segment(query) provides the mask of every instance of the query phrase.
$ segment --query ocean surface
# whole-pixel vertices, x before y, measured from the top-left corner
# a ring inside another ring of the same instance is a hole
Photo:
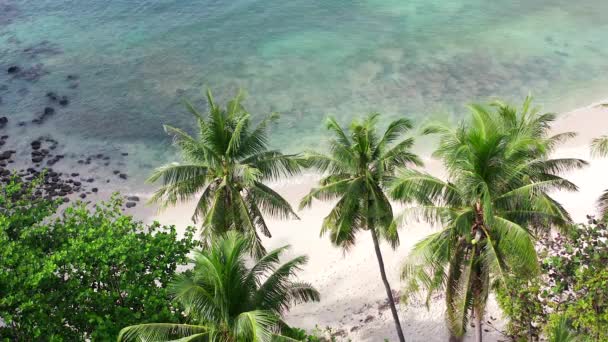
[[[122,167],[137,176],[147,174],[153,167],[177,157],[162,129],[163,122],[188,129],[194,126],[191,118],[180,102],[186,97],[205,109],[200,90],[209,86],[218,99],[226,99],[242,88],[248,95],[246,106],[255,116],[275,111],[282,114],[280,123],[272,129],[272,144],[289,152],[323,147],[323,118],[330,114],[345,122],[371,111],[382,112],[386,119],[407,116],[420,121],[429,118],[457,119],[466,112],[465,104],[499,98],[517,103],[530,92],[545,109],[565,111],[608,96],[608,1],[604,0],[300,0],[155,0],[0,0],[0,115],[9,117],[8,130],[15,144],[26,144],[34,137],[51,134],[74,159],[100,151],[114,156],[110,167]],[[30,123],[49,105],[57,111],[41,124]],[[51,91],[70,100],[66,107],[51,103],[46,94]],[[14,64],[24,71],[19,77],[6,72]],[[128,158],[117,157],[128,152]]]

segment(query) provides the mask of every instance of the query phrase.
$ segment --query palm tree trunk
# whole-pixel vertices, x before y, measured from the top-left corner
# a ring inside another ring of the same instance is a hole
[[[475,341],[478,342],[482,342],[482,318],[483,312],[480,312],[479,308],[474,310],[475,322]]]
[[[384,284],[393,318],[394,319],[397,332],[400,342],[405,342],[404,336],[402,330],[399,319],[392,293],[389,282],[388,281],[386,275],[383,259],[379,245],[378,239],[373,225],[368,229],[370,229],[374,244],[375,251],[377,258],[379,266],[381,277]]]

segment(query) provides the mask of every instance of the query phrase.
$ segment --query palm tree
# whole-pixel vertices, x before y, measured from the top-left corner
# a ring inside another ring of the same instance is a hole
[[[608,156],[608,136],[605,135],[598,138],[592,139],[591,150],[593,156],[604,157]],[[603,191],[603,193],[597,201],[600,212],[600,214],[604,220],[608,219],[608,189]]]
[[[270,341],[278,335],[282,327],[287,327],[281,316],[294,304],[320,300],[319,294],[311,285],[293,280],[295,275],[307,261],[306,256],[299,256],[283,264],[279,264],[279,258],[290,246],[282,247],[271,251],[248,268],[248,257],[251,239],[236,232],[230,232],[213,241],[210,248],[195,253],[193,269],[182,274],[172,283],[170,289],[177,301],[183,305],[190,324],[153,323],[132,326],[122,329],[117,341],[139,340],[148,341],[163,341],[184,338],[179,341],[203,341],[226,342],[246,341],[259,342]]]
[[[353,121],[347,133],[332,117],[327,120],[327,128],[334,136],[330,143],[329,154],[311,153],[306,157],[311,166],[326,174],[320,181],[320,186],[311,190],[301,201],[301,208],[309,206],[313,199],[328,200],[339,200],[335,206],[323,222],[321,233],[329,233],[332,243],[347,250],[354,245],[357,233],[362,230],[368,230],[372,237],[380,271],[400,341],[404,339],[391,289],[387,279],[379,243],[380,238],[390,243],[393,248],[398,245],[399,239],[393,219],[392,207],[385,193],[386,182],[390,180],[398,166],[415,165],[422,165],[420,159],[409,150],[413,144],[413,138],[403,139],[403,134],[412,127],[410,120],[402,119],[391,122],[382,136],[377,136],[376,127],[379,114],[370,114],[363,122]]]
[[[471,106],[472,121],[468,124],[462,123],[456,128],[440,125],[429,126],[425,132],[439,134],[439,147],[433,155],[442,160],[447,172],[447,182],[427,173],[409,169],[400,170],[391,188],[391,196],[406,203],[417,202],[418,206],[409,209],[405,214],[443,227],[440,231],[429,236],[415,245],[402,270],[402,278],[408,281],[406,289],[411,295],[422,289],[428,290],[427,303],[434,292],[445,290],[447,323],[453,340],[462,340],[470,314],[475,317],[476,341],[482,341],[482,324],[487,298],[492,286],[502,286],[506,277],[532,275],[539,269],[533,239],[534,227],[541,225],[565,227],[571,220],[566,210],[546,193],[550,190],[577,190],[576,186],[558,175],[561,171],[582,167],[587,163],[578,159],[549,159],[549,155],[558,143],[572,136],[572,132],[548,137],[548,130],[556,115],[539,113],[536,109],[531,109],[529,97],[519,111],[501,103],[496,103],[493,110],[477,105]]]
[[[240,93],[227,103],[226,108],[222,108],[214,102],[211,92],[207,91],[209,111],[205,117],[190,104],[186,103],[188,109],[194,116],[198,125],[198,135],[194,137],[182,130],[168,125],[164,126],[166,132],[173,136],[175,145],[179,148],[184,162],[165,165],[155,170],[147,181],[154,182],[162,179],[163,186],[151,197],[151,202],[158,202],[164,206],[171,205],[199,196],[193,218],[194,223],[202,219],[202,236],[204,241],[208,241],[211,237],[220,235],[230,230],[236,230],[253,237],[252,251],[258,258],[265,252],[257,231],[268,237],[272,236],[264,219],[264,214],[282,218],[298,218],[290,205],[286,200],[263,182],[297,174],[301,169],[301,159],[296,155],[286,155],[276,150],[268,150],[267,126],[278,117],[270,114],[256,125],[252,125],[250,115],[242,106]]]

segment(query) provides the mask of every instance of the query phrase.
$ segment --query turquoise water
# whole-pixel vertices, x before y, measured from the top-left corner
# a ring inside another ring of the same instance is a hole
[[[374,110],[391,117],[406,115],[419,120],[435,116],[459,117],[466,103],[499,97],[517,101],[531,91],[546,108],[554,110],[579,106],[608,95],[608,0],[494,0],[339,0],[231,0],[160,0],[154,1],[132,0],[0,0],[0,81],[2,102],[0,111],[16,121],[29,120],[47,104],[44,94],[51,90],[70,97],[70,106],[63,108],[43,126],[24,129],[11,126],[16,133],[33,136],[48,133],[65,140],[68,148],[76,151],[100,149],[130,152],[129,168],[142,172],[172,157],[161,126],[162,122],[190,128],[192,122],[181,106],[180,98],[200,99],[200,88],[210,86],[221,100],[241,88],[248,92],[247,106],[253,113],[282,112],[281,124],[273,128],[273,144],[290,151],[322,146],[323,118],[329,113],[343,120]],[[48,73],[35,82],[12,79],[4,70],[14,62],[25,67],[41,63]],[[78,81],[65,81],[68,74],[78,75]]]

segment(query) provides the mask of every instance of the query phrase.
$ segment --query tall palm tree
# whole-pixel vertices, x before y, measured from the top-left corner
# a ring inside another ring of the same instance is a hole
[[[598,138],[592,139],[591,150],[593,156],[604,157],[608,156],[608,136],[605,135]],[[603,219],[608,219],[608,189],[605,190],[597,201],[600,213]]]
[[[195,222],[202,220],[202,236],[204,241],[208,241],[210,237],[220,235],[230,230],[236,230],[253,237],[252,251],[258,258],[265,252],[257,231],[268,237],[272,236],[264,218],[264,214],[282,218],[298,218],[286,200],[263,182],[297,174],[301,169],[301,159],[296,155],[286,155],[277,150],[268,150],[267,126],[278,117],[270,114],[255,126],[251,122],[251,116],[241,104],[242,97],[240,93],[223,108],[216,104],[210,91],[206,92],[209,107],[208,114],[204,116],[190,103],[186,103],[187,108],[193,115],[198,125],[198,135],[192,136],[180,129],[168,125],[164,126],[166,132],[173,136],[175,145],[180,149],[183,162],[167,164],[155,170],[147,181],[152,182],[162,180],[162,187],[151,197],[151,202],[158,202],[164,206],[171,205],[199,196],[193,218]]]
[[[242,341],[261,342],[270,341],[280,334],[281,328],[286,326],[281,317],[293,304],[320,300],[319,294],[310,284],[294,281],[294,276],[308,260],[305,256],[299,256],[283,264],[279,264],[280,257],[287,250],[288,246],[270,251],[249,268],[248,257],[251,239],[234,232],[230,232],[213,241],[210,248],[196,253],[194,257],[194,268],[180,275],[170,288],[176,300],[183,305],[190,324],[153,323],[131,326],[123,329],[118,337],[119,341],[137,340],[150,341],[163,341],[184,338],[179,341],[199,341],[232,342]]]
[[[572,132],[549,137],[548,130],[556,115],[539,113],[537,109],[531,109],[529,97],[519,111],[501,103],[495,103],[494,110],[478,105],[471,106],[471,123],[462,123],[456,128],[440,125],[431,125],[425,132],[439,134],[439,147],[433,155],[442,160],[447,172],[447,180],[442,180],[427,173],[409,169],[400,170],[392,186],[391,196],[406,203],[417,202],[418,206],[409,209],[406,214],[442,227],[441,231],[431,235],[415,245],[402,270],[402,277],[408,281],[406,290],[412,294],[422,289],[428,290],[427,305],[431,294],[437,291],[446,290],[446,313],[448,325],[453,341],[463,338],[470,315],[474,316],[477,342],[482,340],[482,324],[487,298],[492,285],[502,286],[506,277],[531,275],[537,271],[538,263],[533,240],[534,227],[540,225],[565,227],[571,220],[566,210],[546,193],[550,190],[576,190],[576,186],[558,175],[561,171],[582,167],[587,163],[578,159],[549,159],[549,155],[558,143],[570,137]]]
[[[393,219],[392,207],[385,193],[387,181],[391,179],[397,166],[422,165],[421,160],[409,150],[413,144],[413,138],[404,139],[402,135],[411,128],[411,121],[404,119],[396,120],[390,123],[382,135],[378,136],[376,127],[379,114],[370,114],[363,122],[353,121],[347,133],[332,117],[327,120],[327,128],[334,136],[330,143],[329,154],[310,153],[307,158],[310,165],[326,175],[320,181],[320,186],[311,190],[301,201],[301,208],[309,206],[313,199],[328,200],[338,200],[334,208],[324,220],[321,233],[329,233],[332,243],[347,250],[354,245],[357,233],[362,230],[368,230],[372,237],[380,271],[400,341],[404,339],[392,293],[386,274],[378,239],[383,239],[390,243],[393,248],[398,245],[399,239]]]

